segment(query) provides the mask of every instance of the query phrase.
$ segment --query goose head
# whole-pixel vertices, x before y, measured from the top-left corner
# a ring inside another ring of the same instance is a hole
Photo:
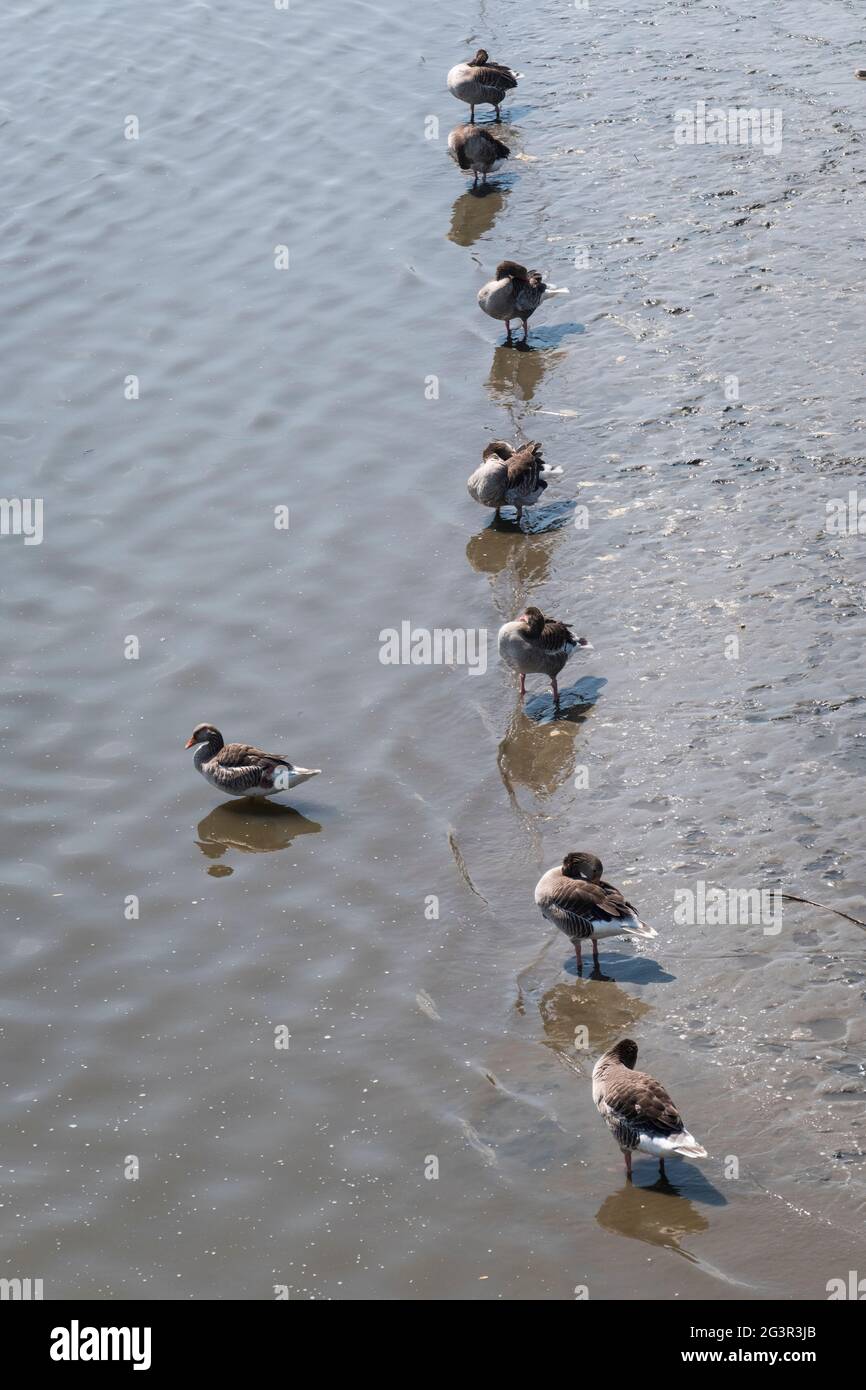
[[[594,854],[581,852],[571,852],[564,857],[561,870],[564,876],[575,879],[580,879],[590,882],[600,882],[603,871],[603,864]]]
[[[608,1056],[630,1069],[634,1069],[638,1054],[637,1044],[632,1039],[623,1039],[609,1050]]]
[[[223,739],[219,730],[209,723],[201,723],[195,729],[184,747],[188,749],[199,743],[210,744],[217,743],[221,747],[223,743]]]

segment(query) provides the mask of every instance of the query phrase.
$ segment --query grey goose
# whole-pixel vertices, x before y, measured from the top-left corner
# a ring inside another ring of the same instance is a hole
[[[466,62],[460,63],[451,68],[446,78],[448,88],[455,97],[470,105],[470,121],[474,123],[476,106],[491,105],[495,107],[497,122],[501,120],[500,106],[508,91],[515,89],[521,74],[515,73],[510,67],[491,61],[486,50],[480,47],[474,57]]]
[[[590,940],[593,952],[593,979],[610,979],[600,972],[597,940],[623,934],[650,940],[658,935],[655,929],[643,922],[634,908],[619,890],[603,879],[603,865],[596,855],[584,852],[571,852],[564,857],[561,865],[554,866],[542,876],[535,888],[535,901],[545,918],[562,931],[574,945],[578,974],[582,974],[582,941]]]
[[[448,148],[461,170],[474,173],[473,186],[477,185],[479,172],[482,176],[482,183],[486,183],[488,173],[495,170],[496,166],[510,157],[510,150],[505,144],[497,139],[485,127],[472,124],[459,126],[448,135]]]
[[[593,1100],[623,1152],[628,1180],[632,1178],[632,1152],[639,1151],[658,1157],[661,1177],[665,1177],[665,1158],[674,1155],[697,1159],[707,1157],[707,1151],[686,1128],[670,1096],[661,1084],[648,1074],[634,1069],[638,1053],[637,1043],[625,1038],[603,1055],[595,1064],[592,1075]]]
[[[521,520],[523,507],[534,505],[546,490],[549,478],[562,475],[562,468],[548,466],[542,456],[543,447],[539,441],[530,441],[516,450],[508,441],[493,440],[484,448],[482,465],[467,480],[468,491],[475,501],[484,506],[494,508],[498,519],[502,505],[511,505],[517,508],[517,522]]]
[[[544,674],[551,680],[554,699],[558,704],[559,694],[556,678],[574,651],[579,647],[588,648],[592,646],[585,637],[576,638],[568,626],[557,620],[545,617],[537,607],[530,606],[516,619],[503,625],[498,633],[498,647],[501,660],[520,674],[520,699],[525,697],[525,679],[527,674]]]
[[[556,295],[569,294],[568,288],[555,288],[545,283],[540,272],[527,269],[515,261],[505,260],[497,265],[493,279],[487,282],[478,292],[477,301],[481,309],[492,318],[506,322],[507,342],[511,343],[511,320],[517,318],[523,323],[523,343],[528,339],[528,320],[546,298]]]
[[[293,788],[320,773],[321,769],[308,769],[295,766],[281,754],[267,753],[251,745],[240,743],[226,744],[220,731],[208,722],[197,725],[185,747],[190,748],[197,745],[194,762],[196,768],[212,786],[226,795],[238,797],[268,797]]]

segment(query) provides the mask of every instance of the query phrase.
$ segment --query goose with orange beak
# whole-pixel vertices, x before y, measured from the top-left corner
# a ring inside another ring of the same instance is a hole
[[[240,743],[226,744],[220,731],[212,724],[204,723],[197,726],[185,746],[189,748],[196,746],[194,761],[196,768],[210,784],[225,795],[236,797],[268,797],[290,790],[320,773],[321,769],[307,769],[296,766],[281,754],[267,753],[253,746]]]

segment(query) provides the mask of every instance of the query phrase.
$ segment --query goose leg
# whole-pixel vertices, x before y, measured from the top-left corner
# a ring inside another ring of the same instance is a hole
[[[659,1158],[659,1171],[661,1179],[666,1179],[665,1162],[663,1158]]]
[[[523,509],[522,505],[516,505],[516,511],[517,515],[516,518],[517,524],[520,525],[522,519],[522,515]]]
[[[476,169],[474,172],[473,188],[477,186],[478,180],[478,172]]]
[[[474,104],[472,104],[470,111],[470,124],[473,124],[475,119],[474,114]]]
[[[556,706],[559,707],[559,692],[556,677],[551,677],[554,700]]]
[[[520,694],[521,702],[525,697],[525,674],[521,672],[520,681]]]
[[[576,939],[574,943],[577,969],[578,976],[582,976],[583,969],[582,960],[582,954],[581,943],[579,939]]]
[[[494,519],[496,521],[500,520],[500,509],[498,506],[495,510],[495,514]]]
[[[497,123],[501,122],[501,117],[500,106],[496,105],[495,109],[496,113],[495,119]]]
[[[507,339],[507,343],[510,344],[511,342],[511,332],[510,319],[506,320]]]
[[[528,338],[528,320],[524,318],[523,323],[523,329],[524,329],[522,342],[526,343]]]
[[[624,1151],[624,1157],[626,1170],[627,1180],[632,1182],[632,1157],[630,1151]]]
[[[592,978],[597,980],[608,981],[611,977],[604,975],[601,970],[596,939],[592,937],[593,959],[593,967]]]

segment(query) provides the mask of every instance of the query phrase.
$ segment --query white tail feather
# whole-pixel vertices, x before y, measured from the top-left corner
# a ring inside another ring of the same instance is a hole
[[[633,924],[623,925],[621,929],[623,933],[634,935],[644,939],[652,939],[658,937],[658,932],[654,928],[638,919],[634,919]]]
[[[689,1135],[674,1145],[674,1152],[684,1156],[695,1158],[704,1158],[709,1157],[706,1149],[695,1140],[693,1136]]]

